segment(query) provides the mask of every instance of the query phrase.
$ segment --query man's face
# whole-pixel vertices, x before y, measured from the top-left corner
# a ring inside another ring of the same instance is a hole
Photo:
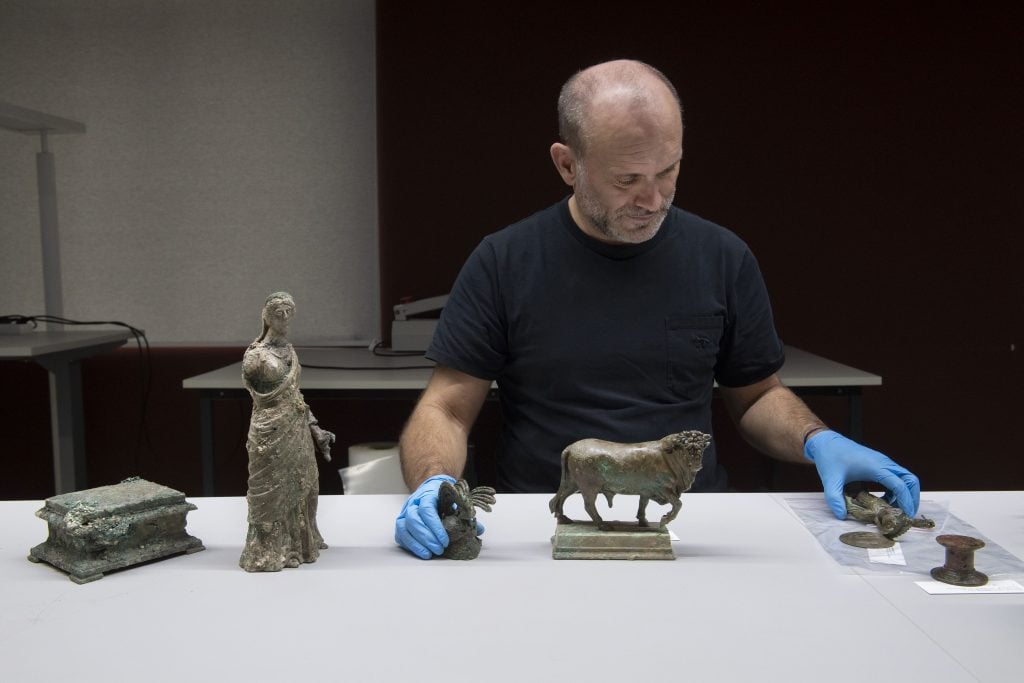
[[[605,126],[587,144],[585,158],[577,158],[577,174],[573,184],[577,212],[584,221],[583,229],[596,238],[609,243],[634,244],[649,240],[657,233],[667,214],[675,193],[682,151],[682,125],[634,125],[631,121],[617,128]]]
[[[654,174],[653,179],[642,177],[632,173],[616,173],[606,168],[597,168],[592,176],[589,162],[579,164],[578,177],[573,189],[578,209],[587,223],[599,234],[593,235],[604,242],[626,244],[642,243],[654,237],[666,216],[674,197],[679,166],[678,161]]]

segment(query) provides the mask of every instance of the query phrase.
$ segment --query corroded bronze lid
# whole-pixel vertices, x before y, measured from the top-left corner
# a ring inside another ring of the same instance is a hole
[[[90,510],[88,514],[95,518],[110,515],[122,515],[164,506],[185,501],[185,493],[136,477],[125,480],[118,484],[98,487],[54,496],[46,500],[44,509],[61,514],[65,514],[73,509],[80,510],[86,507]]]

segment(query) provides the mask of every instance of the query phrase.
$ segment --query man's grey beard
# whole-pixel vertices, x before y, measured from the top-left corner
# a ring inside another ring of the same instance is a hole
[[[636,244],[648,241],[656,235],[666,217],[674,197],[674,193],[668,197],[659,210],[653,213],[648,224],[643,227],[626,232],[619,229],[613,225],[613,220],[620,217],[635,215],[626,209],[618,209],[613,216],[587,191],[581,192],[580,188],[587,186],[585,173],[580,163],[580,181],[574,189],[578,208],[583,216],[599,233],[612,242]]]

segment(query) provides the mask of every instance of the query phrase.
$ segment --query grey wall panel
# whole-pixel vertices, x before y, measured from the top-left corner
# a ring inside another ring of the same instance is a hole
[[[0,100],[86,123],[86,134],[50,137],[50,149],[56,154],[65,316],[81,319],[120,319],[146,329],[152,341],[232,342],[249,340],[259,333],[259,309],[266,294],[284,288],[297,299],[296,338],[375,337],[378,327],[374,9],[372,0],[334,2],[102,0],[84,3],[67,0],[0,0]],[[0,130],[0,313],[42,313],[43,299],[35,173],[36,138]]]

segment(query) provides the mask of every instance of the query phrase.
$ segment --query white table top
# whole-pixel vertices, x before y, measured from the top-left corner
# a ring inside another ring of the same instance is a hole
[[[107,345],[118,346],[132,335],[125,329],[85,331],[78,330],[56,331],[51,330],[26,332],[21,334],[0,335],[0,359],[30,359],[51,354],[86,350]]]
[[[1024,664],[1024,595],[930,596],[913,583],[920,575],[864,576],[837,565],[787,507],[782,497],[820,494],[684,494],[682,512],[671,525],[678,537],[675,561],[557,561],[550,558],[554,521],[547,509],[548,495],[500,495],[492,513],[480,513],[487,527],[481,556],[473,561],[419,560],[392,545],[392,528],[403,496],[327,496],[320,499],[319,524],[329,545],[317,563],[273,574],[247,574],[236,566],[246,533],[244,498],[197,498],[188,531],[202,539],[208,550],[118,572],[90,584],[76,585],[55,569],[26,561],[28,549],[46,539],[45,524],[33,516],[39,501],[0,502],[0,666],[4,680],[118,681],[242,680],[247,681],[631,681],[644,680],[929,681],[1019,681]],[[950,511],[1019,557],[1024,556],[1024,492],[925,494],[925,499],[949,501]],[[625,520],[635,511],[635,500],[618,498],[614,513]],[[582,516],[579,495],[566,503],[570,516]],[[984,570],[983,549],[976,564]]]
[[[302,389],[310,390],[422,390],[429,380],[432,363],[421,356],[384,357],[371,354],[367,349],[353,348],[300,348],[296,349],[303,367]],[[851,367],[787,345],[786,350],[786,363],[778,373],[783,383],[790,387],[877,386],[883,382],[880,376]],[[243,389],[241,359],[237,363],[183,380],[183,388],[206,390]],[[309,366],[342,366],[347,369],[324,370]]]

